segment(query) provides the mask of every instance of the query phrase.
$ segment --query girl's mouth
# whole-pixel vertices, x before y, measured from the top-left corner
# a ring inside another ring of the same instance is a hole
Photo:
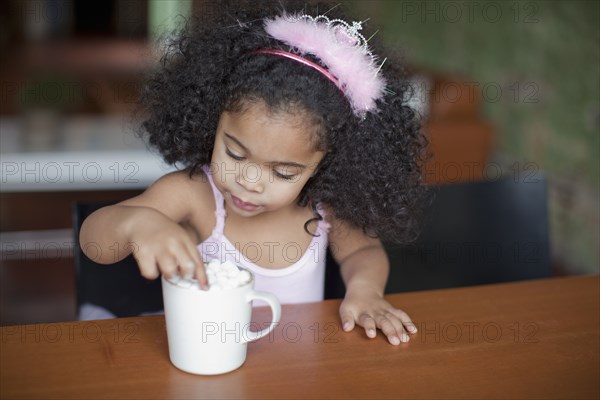
[[[252,203],[242,201],[242,200],[235,196],[231,195],[232,200],[234,204],[236,207],[245,211],[255,211],[259,206]]]

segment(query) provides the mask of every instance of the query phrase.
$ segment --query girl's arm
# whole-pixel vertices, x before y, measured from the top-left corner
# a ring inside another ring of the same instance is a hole
[[[395,308],[383,298],[385,287],[389,273],[389,264],[386,252],[379,240],[367,236],[360,230],[350,227],[346,223],[334,222],[329,236],[333,255],[340,266],[342,277],[346,286],[345,298],[340,307],[340,316],[344,331],[351,331],[357,323],[364,328],[368,337],[372,338],[376,337],[376,328],[381,329],[391,343],[396,345],[403,341],[409,341],[406,332],[415,333],[416,329],[409,316],[403,311]]]
[[[202,191],[202,182],[190,178],[184,171],[167,175],[156,182],[142,194],[112,206],[105,207],[94,212],[83,222],[80,233],[80,242],[83,252],[95,262],[106,264],[116,262],[132,253],[136,259],[142,275],[149,279],[154,279],[161,273],[170,276],[180,273],[184,275],[195,274],[201,285],[207,283],[201,258],[191,234],[180,225],[189,221],[194,211],[192,204],[202,204],[197,192]]]

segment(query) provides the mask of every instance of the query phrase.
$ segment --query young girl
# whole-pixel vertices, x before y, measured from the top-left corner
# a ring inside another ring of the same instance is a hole
[[[191,24],[172,44],[144,90],[143,101],[146,118],[142,127],[167,162],[184,166],[184,170],[163,176],[141,195],[95,212],[83,224],[80,237],[83,250],[90,241],[105,249],[95,261],[108,264],[117,261],[109,248],[117,242],[120,260],[132,252],[145,278],[194,275],[204,289],[208,287],[203,261],[229,259],[254,272],[256,289],[275,293],[283,304],[323,300],[326,251],[328,244],[339,265],[347,290],[339,312],[344,331],[351,331],[358,323],[372,339],[378,327],[393,345],[409,340],[407,333],[417,332],[409,316],[383,299],[389,266],[380,238],[404,242],[414,237],[417,206],[422,196],[421,167],[427,142],[420,132],[416,114],[406,103],[410,87],[398,78],[394,63],[375,56],[361,32],[361,23],[344,21],[340,7],[295,8],[287,3],[287,10],[261,2],[217,15]]]

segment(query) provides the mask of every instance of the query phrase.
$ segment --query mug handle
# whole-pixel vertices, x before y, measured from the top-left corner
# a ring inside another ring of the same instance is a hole
[[[247,301],[251,303],[254,299],[265,301],[271,309],[272,313],[272,320],[269,326],[263,330],[255,332],[250,330],[249,327],[243,336],[243,342],[249,342],[257,340],[269,334],[277,325],[280,321],[281,315],[281,306],[276,296],[270,293],[252,290],[247,296]]]

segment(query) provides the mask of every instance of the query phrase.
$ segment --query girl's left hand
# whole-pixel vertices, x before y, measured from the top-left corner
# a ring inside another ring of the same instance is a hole
[[[347,332],[352,331],[357,323],[365,329],[366,335],[370,338],[375,338],[377,328],[381,329],[383,333],[387,336],[388,341],[393,345],[397,345],[401,342],[409,342],[409,337],[407,332],[413,334],[417,332],[416,327],[409,316],[404,311],[395,308],[388,302],[381,297],[375,294],[353,294],[347,293],[340,307],[340,314],[343,330]]]

